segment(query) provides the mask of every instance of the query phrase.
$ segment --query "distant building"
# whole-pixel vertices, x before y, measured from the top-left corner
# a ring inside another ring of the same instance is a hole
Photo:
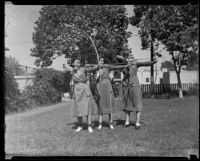
[[[19,90],[21,91],[25,90],[26,86],[26,76],[15,76],[15,80],[17,81]],[[33,79],[34,81],[35,76],[29,75],[27,77],[27,86],[30,85],[34,84],[33,83]]]
[[[199,83],[199,79],[198,78],[199,74],[198,71],[190,71],[182,70],[180,74],[181,83]],[[177,75],[175,71],[170,71],[169,76],[170,74],[170,82],[171,84],[175,84],[178,83],[177,79]]]
[[[176,72],[174,71],[168,71],[168,69],[167,68],[163,68],[160,70],[154,70],[154,78],[155,84],[163,84],[161,83],[168,84],[176,84],[178,83],[177,78]],[[198,75],[198,71],[190,71],[182,70],[180,75],[181,79],[181,83],[199,83]],[[145,70],[141,70],[137,73],[140,84],[151,84],[150,77],[150,69],[143,69]],[[123,74],[121,72],[121,77],[114,77],[116,81],[117,80],[121,80],[123,78]]]

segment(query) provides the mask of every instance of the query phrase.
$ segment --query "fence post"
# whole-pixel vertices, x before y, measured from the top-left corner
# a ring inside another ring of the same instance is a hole
[[[27,66],[25,66],[25,77],[26,75],[25,83],[26,87],[25,90],[27,93]]]

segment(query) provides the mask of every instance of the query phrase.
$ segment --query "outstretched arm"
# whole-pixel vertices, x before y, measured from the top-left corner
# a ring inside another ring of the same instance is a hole
[[[102,64],[97,66],[100,68],[111,68],[111,65],[107,64]]]
[[[113,65],[115,66],[111,66],[111,70],[119,69],[123,69],[128,67],[128,65]]]
[[[139,62],[136,63],[137,67],[146,66],[150,66],[158,62],[156,61],[158,60],[153,60],[153,61]]]
[[[85,67],[87,73],[88,72],[92,72],[98,70],[98,66],[97,65],[93,67]]]

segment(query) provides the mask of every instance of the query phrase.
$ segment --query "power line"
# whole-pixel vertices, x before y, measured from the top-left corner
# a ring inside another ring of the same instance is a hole
[[[37,68],[27,66],[15,64],[18,66],[29,68],[36,69],[37,71]]]

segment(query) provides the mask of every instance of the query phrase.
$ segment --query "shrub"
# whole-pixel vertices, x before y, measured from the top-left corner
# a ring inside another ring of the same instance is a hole
[[[70,74],[67,72],[63,72],[52,69],[47,68],[43,68],[35,71],[35,78],[33,82],[33,85],[27,87],[27,91],[23,91],[21,94],[19,90],[18,91],[18,86],[16,81],[15,80],[14,75],[11,70],[8,69],[10,68],[6,68],[5,73],[5,84],[6,88],[5,97],[5,112],[7,113],[24,111],[30,109],[31,109],[37,105],[43,105],[55,103],[61,101],[63,91],[64,92],[68,92],[70,89],[69,83],[71,78]]]
[[[35,72],[35,78],[33,84],[33,86],[29,86],[27,89],[27,97],[28,97],[35,100],[35,102],[37,105],[41,105],[53,103],[57,103],[57,102],[61,101],[62,95],[62,93],[67,92],[70,90],[69,83],[71,78],[69,73],[65,72],[66,73],[49,68],[41,68]]]
[[[7,66],[6,65],[4,74],[5,78],[4,82],[5,86],[5,113],[13,112],[18,110],[17,105],[18,98],[20,94],[20,91],[18,89],[18,85],[16,81],[15,80],[14,75],[11,69]]]

